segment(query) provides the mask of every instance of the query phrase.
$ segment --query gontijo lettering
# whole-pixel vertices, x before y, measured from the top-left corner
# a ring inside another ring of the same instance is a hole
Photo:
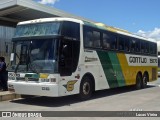
[[[132,63],[147,63],[148,62],[153,63],[157,63],[157,59],[154,59],[150,58],[147,62],[147,58],[145,57],[136,57],[130,56],[129,58],[129,62]]]
[[[129,57],[129,62],[132,63],[147,63],[147,58],[137,57],[131,57],[133,56]]]

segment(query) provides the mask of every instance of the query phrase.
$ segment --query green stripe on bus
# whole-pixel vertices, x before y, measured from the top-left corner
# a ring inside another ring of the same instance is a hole
[[[101,63],[106,77],[109,85],[111,89],[112,88],[118,87],[118,82],[116,77],[114,73],[114,71],[110,57],[108,53],[108,52],[101,51],[97,51],[97,53],[99,57]]]
[[[124,78],[120,64],[117,54],[112,52],[108,52],[109,57],[113,68],[115,73],[114,73],[116,76],[118,83],[119,86],[125,86],[125,82]]]

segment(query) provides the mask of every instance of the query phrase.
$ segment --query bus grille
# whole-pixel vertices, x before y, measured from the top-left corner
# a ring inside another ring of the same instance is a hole
[[[16,80],[21,81],[25,81],[25,78],[23,77],[16,77]]]
[[[35,81],[39,81],[39,79],[33,78],[27,78],[28,79],[26,80],[27,79],[23,77],[16,77],[16,80],[21,81]]]

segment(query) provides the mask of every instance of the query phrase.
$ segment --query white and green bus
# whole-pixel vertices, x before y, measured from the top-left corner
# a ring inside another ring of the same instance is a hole
[[[15,91],[15,93],[25,95],[32,95],[56,97],[77,94],[83,99],[88,99],[94,91],[125,86],[135,85],[137,89],[145,88],[148,81],[153,81],[157,79],[157,67],[158,63],[157,54],[157,43],[153,40],[134,35],[126,31],[111,27],[98,23],[92,23],[70,18],[43,18],[45,19],[40,19],[23,22],[21,22],[17,25],[15,35],[13,39],[13,51],[11,55],[11,67],[9,68],[8,79],[9,77],[8,85],[10,91]]]

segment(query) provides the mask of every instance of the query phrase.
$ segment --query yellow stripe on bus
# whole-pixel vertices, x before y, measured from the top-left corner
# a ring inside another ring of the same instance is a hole
[[[144,72],[147,71],[149,75],[149,81],[152,81],[152,70],[153,68],[156,69],[158,68],[154,66],[129,66],[125,55],[124,53],[117,53],[118,58],[121,66],[122,72],[123,73],[126,85],[132,85],[136,83],[136,76],[139,71],[142,72],[142,76]],[[155,74],[157,74],[156,72]]]

